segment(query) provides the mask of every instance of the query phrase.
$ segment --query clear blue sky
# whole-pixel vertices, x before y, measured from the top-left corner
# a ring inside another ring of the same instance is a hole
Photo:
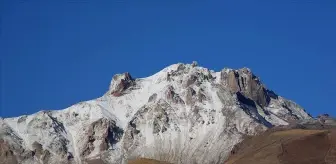
[[[173,63],[198,61],[200,65],[218,71],[225,67],[237,68],[248,67],[271,89],[277,93],[298,103],[314,115],[321,113],[329,113],[336,116],[335,102],[336,66],[336,0],[297,1],[279,0],[247,1],[237,0],[187,1],[179,0],[125,1],[119,0],[97,1],[75,0],[43,0],[39,1],[29,0],[5,0],[0,2],[1,20],[1,40],[0,44],[1,64],[1,117],[7,117],[33,113],[43,109],[61,109],[82,101],[99,97],[106,91],[113,75],[117,73],[128,72],[135,77],[146,77]]]

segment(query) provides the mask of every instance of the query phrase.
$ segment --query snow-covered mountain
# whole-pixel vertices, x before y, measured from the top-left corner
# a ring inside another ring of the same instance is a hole
[[[113,77],[109,89],[102,97],[92,100],[79,103],[62,110],[42,111],[34,114],[11,118],[0,118],[0,163],[121,163],[126,163],[128,159],[142,157],[177,163],[203,163],[223,163],[234,145],[241,141],[243,136],[256,134],[270,127],[278,125],[285,125],[292,121],[311,118],[302,108],[293,102],[282,97],[267,89],[261,82],[248,68],[244,68],[236,70],[225,68],[219,72],[214,71],[198,66],[195,62],[191,64],[174,64],[149,77],[135,79],[128,73],[118,74]]]

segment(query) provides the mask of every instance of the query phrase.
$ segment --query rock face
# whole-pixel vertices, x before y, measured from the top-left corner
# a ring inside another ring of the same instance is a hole
[[[230,90],[230,91],[235,92],[240,92],[246,97],[254,101],[259,105],[263,107],[267,106],[269,103],[271,99],[270,100],[270,95],[267,93],[269,92],[255,75],[247,68],[243,68],[239,70],[237,70],[225,69],[221,71],[221,79],[224,85],[226,84]]]
[[[129,73],[119,74],[114,76],[108,91],[102,97],[89,101],[81,102],[63,110],[43,111],[31,115],[0,119],[0,135],[1,153],[0,160],[9,163],[125,163],[129,160],[140,157],[154,159],[171,163],[199,164],[208,163],[221,163],[225,161],[236,143],[241,141],[244,136],[255,135],[271,127],[279,125],[286,125],[291,122],[312,119],[301,107],[267,89],[255,75],[247,68],[237,70],[227,69],[217,72],[198,66],[195,61],[193,64],[174,64],[149,77],[133,79]]]
[[[118,74],[114,76],[113,77],[110,87],[109,92],[114,96],[121,96],[125,90],[132,86],[134,83],[134,81],[130,74],[128,72],[123,74]]]

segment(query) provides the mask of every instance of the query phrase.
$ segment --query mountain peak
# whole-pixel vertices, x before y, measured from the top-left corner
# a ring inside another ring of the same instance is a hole
[[[47,163],[82,163],[94,161],[98,159],[110,163],[124,163],[129,159],[143,157],[176,163],[223,163],[234,145],[242,140],[244,135],[255,135],[273,126],[286,125],[293,121],[310,119],[309,115],[298,105],[268,90],[254,74],[248,68],[244,68],[236,70],[227,68],[217,72],[204,68],[194,62],[190,64],[177,63],[169,66],[149,77],[134,79],[128,72],[114,75],[111,81],[108,92],[101,97],[96,99],[76,104],[63,110],[40,112],[22,117],[6,118],[0,121],[0,144],[6,145],[4,151],[12,156],[0,156],[1,161],[15,160],[19,163],[36,163],[40,161]]]
[[[121,96],[125,90],[134,84],[134,80],[131,76],[130,73],[127,72],[122,74],[117,74],[113,76],[109,89],[109,93],[115,96]]]

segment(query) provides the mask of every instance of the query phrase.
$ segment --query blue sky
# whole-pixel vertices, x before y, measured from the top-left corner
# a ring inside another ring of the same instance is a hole
[[[335,99],[336,69],[336,0],[297,1],[279,0],[271,1],[267,0],[259,1],[243,0],[183,1],[179,0],[161,1],[124,1],[120,0],[96,1],[81,0],[61,1],[56,0],[38,1],[28,0],[24,1],[6,0],[0,5],[1,17],[0,53],[1,57],[1,118],[33,113],[43,109],[62,109],[81,101],[92,99],[101,96],[107,89],[113,74],[129,71],[133,77],[146,77],[173,63],[182,62],[191,63],[194,59],[202,66],[218,71],[225,67],[237,68],[248,67],[271,89],[277,93],[300,104],[311,114],[328,113],[336,115]]]

